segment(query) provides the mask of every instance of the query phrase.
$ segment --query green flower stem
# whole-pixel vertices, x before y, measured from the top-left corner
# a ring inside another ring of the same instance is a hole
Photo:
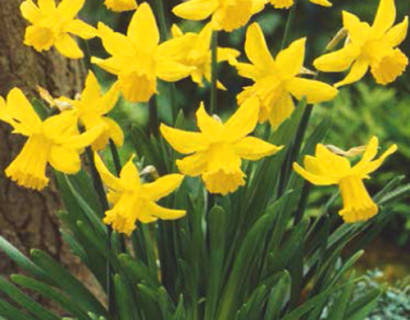
[[[93,153],[90,147],[86,147],[86,155],[88,159],[93,183],[95,189],[99,198],[102,208],[105,213],[109,208],[108,201],[105,192],[102,181],[98,172],[96,168],[94,160]],[[114,286],[113,278],[114,276],[110,262],[107,259],[106,265],[106,269],[107,287],[106,289],[108,305],[108,313],[114,316],[116,312],[115,309]],[[111,249],[111,245],[112,227],[108,226],[107,234],[108,240],[107,246],[110,251]]]
[[[112,139],[109,139],[109,143],[110,149],[114,164],[116,172],[116,174],[119,178],[122,167],[122,166],[117,147]],[[120,252],[122,253],[126,252],[126,249],[125,240],[123,236],[124,235],[119,234],[118,237],[119,237],[120,247]]]
[[[217,31],[213,31],[212,35],[211,44],[211,88],[210,111],[211,115],[215,113],[217,109],[217,51],[218,39],[218,35]]]
[[[296,10],[297,2],[297,0],[295,0],[293,6],[291,7],[289,12],[288,15],[285,27],[284,35],[282,40],[281,49],[282,50],[286,47],[288,39],[289,34],[291,29],[291,25],[294,19]]]
[[[155,96],[150,99],[148,106],[149,110],[149,130],[152,135],[156,137],[160,136],[159,135],[159,129],[158,108],[157,102]]]
[[[122,167],[119,155],[118,150],[113,140],[111,139],[109,139],[109,144],[111,153],[116,171],[117,176],[120,176],[120,174]]]
[[[159,22],[160,35],[161,41],[167,41],[170,37],[169,28],[169,24],[167,18],[165,14],[164,5],[162,0],[151,0],[155,12]],[[172,123],[175,123],[178,112],[178,108],[176,98],[176,90],[175,83],[169,83],[168,86],[170,100],[172,115]]]

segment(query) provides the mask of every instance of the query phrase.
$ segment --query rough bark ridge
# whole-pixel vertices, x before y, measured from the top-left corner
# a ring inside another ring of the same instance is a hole
[[[55,212],[59,205],[59,200],[55,189],[51,186],[41,193],[26,190],[18,187],[4,176],[4,170],[21,149],[24,138],[10,134],[10,127],[0,122],[0,233],[26,254],[30,248],[40,248],[45,250],[60,261],[64,255],[63,245],[58,232],[58,226]],[[69,61],[53,51],[42,54],[36,52],[23,44],[26,22],[21,16],[19,9],[22,0],[1,0],[0,15],[0,95],[5,96],[11,88],[18,86],[30,97],[34,97],[36,85],[40,85],[46,88],[54,95],[70,95],[80,91],[83,75],[81,64],[77,61]],[[15,267],[0,251],[0,273],[5,274],[16,271]]]

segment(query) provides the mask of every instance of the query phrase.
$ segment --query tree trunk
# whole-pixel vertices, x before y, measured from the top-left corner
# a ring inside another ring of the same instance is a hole
[[[0,127],[0,234],[10,241],[24,253],[28,253],[30,248],[40,248],[51,254],[54,258],[61,261],[65,256],[61,239],[58,230],[59,226],[56,218],[55,211],[61,204],[53,183],[40,193],[21,188],[4,176],[4,170],[20,151],[26,138],[11,133],[11,127],[1,122]],[[24,34],[27,23],[21,16],[19,8],[22,0],[1,0],[0,13],[0,93],[4,98],[12,87],[20,87],[29,98],[34,98],[37,84],[49,90],[54,96],[71,95],[80,91],[84,74],[81,62],[66,59],[53,50],[42,54],[37,53],[34,49],[23,44]],[[0,274],[8,274],[17,271],[15,265],[0,252]]]

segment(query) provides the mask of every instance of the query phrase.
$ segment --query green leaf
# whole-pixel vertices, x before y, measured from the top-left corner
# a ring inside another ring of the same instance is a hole
[[[223,208],[219,206],[213,207],[209,213],[209,226],[208,224],[210,241],[209,254],[210,254],[209,261],[209,272],[212,276],[208,280],[205,313],[205,318],[210,320],[215,319],[215,315],[218,299],[220,295],[222,276],[223,278],[223,269],[225,253],[225,233],[224,231],[226,227],[226,214]]]
[[[0,315],[5,317],[6,320],[38,320],[27,314],[20,311],[6,302],[1,300],[0,301]]]
[[[127,286],[124,281],[118,273],[114,277],[115,293],[116,305],[118,308],[118,314],[121,320],[135,320],[136,316],[134,308],[135,302],[132,298],[132,293],[128,290]]]
[[[265,316],[265,320],[274,320],[279,319],[280,313],[286,302],[290,298],[291,288],[291,279],[289,273],[285,270],[279,280],[277,284],[272,288],[268,299],[266,312]]]
[[[4,253],[20,267],[20,268],[39,279],[49,282],[49,278],[47,277],[46,273],[37,266],[28,258],[24,255],[16,248],[9,242],[4,238],[0,235],[0,247]]]
[[[32,259],[38,266],[47,271],[48,276],[54,280],[58,287],[65,291],[71,298],[86,309],[96,314],[107,316],[106,310],[96,298],[90,292],[87,288],[68,271],[56,262],[47,254],[34,248],[31,252]]]
[[[16,274],[11,276],[12,281],[20,285],[21,286],[36,292],[49,299],[59,304],[62,309],[70,313],[74,317],[78,318],[80,320],[87,320],[89,319],[87,315],[86,310],[83,310],[80,305],[74,302],[69,298],[65,295],[56,289],[46,284],[31,278],[27,277],[23,275],[18,275]]]
[[[141,282],[152,288],[158,288],[160,285],[156,276],[156,274],[151,271],[143,262],[138,260],[134,260],[132,257],[127,254],[121,254],[117,257],[120,263],[125,272],[130,278],[132,280],[133,284],[137,284]]]
[[[243,290],[245,289],[248,280],[247,276],[252,268],[259,260],[264,252],[266,237],[275,218],[276,218],[277,212],[283,202],[287,200],[291,193],[289,194],[285,194],[282,198],[275,202],[273,206],[268,209],[266,213],[255,222],[246,235],[241,246],[239,251],[236,255],[229,276],[221,301],[219,312],[218,319],[226,319],[233,313],[236,308]]]
[[[59,317],[53,314],[44,308],[39,304],[29,297],[15,286],[7,281],[2,277],[0,277],[0,290],[7,295],[17,303],[25,309],[40,319],[45,320],[59,320]]]
[[[383,291],[379,289],[371,289],[367,294],[351,304],[347,312],[345,319],[348,320],[361,320],[365,318],[375,307]]]
[[[331,306],[327,315],[328,319],[337,320],[342,320],[346,319],[346,311],[351,301],[352,296],[352,292],[354,288],[355,285],[354,280],[355,276],[355,272],[352,272],[349,278],[349,284],[340,294],[335,300],[333,305]]]

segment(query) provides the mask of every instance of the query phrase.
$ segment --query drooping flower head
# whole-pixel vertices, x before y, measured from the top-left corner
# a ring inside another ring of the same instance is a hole
[[[97,79],[92,71],[89,71],[83,92],[78,100],[74,100],[63,97],[59,100],[68,102],[74,109],[82,125],[88,130],[101,125],[104,128],[99,136],[92,145],[93,150],[100,150],[104,148],[111,138],[115,144],[119,146],[123,145],[124,135],[120,126],[115,121],[105,115],[115,106],[115,105],[119,97],[119,89],[117,84],[115,84],[108,90],[106,94],[101,94],[101,89]]]
[[[92,58],[92,62],[96,64],[105,70],[117,76],[120,89],[124,97],[128,100],[134,102],[147,102],[156,91],[156,78],[172,82],[188,77],[193,68],[184,65],[167,57],[161,56],[158,51],[160,38],[159,33],[153,12],[147,3],[142,3],[134,14],[128,27],[127,35],[115,32],[101,22],[98,25],[99,36],[102,40],[103,45],[111,57],[106,59]]]
[[[155,203],[162,198],[168,195],[179,187],[184,177],[180,174],[170,174],[162,177],[151,183],[141,183],[138,171],[131,158],[122,169],[119,178],[110,173],[96,152],[95,154],[95,163],[102,179],[109,189],[108,194],[108,200],[113,205],[112,209],[105,212],[104,223],[111,225],[114,230],[129,236],[135,228],[137,220],[143,223],[148,223],[156,221],[157,219],[168,220],[172,220],[180,218],[186,214],[186,210],[177,210],[164,208]]]
[[[107,8],[115,12],[120,12],[133,10],[137,9],[137,4],[136,0],[105,0],[105,2],[104,3]]]
[[[69,111],[50,117],[43,122],[38,116],[29,102],[19,88],[13,88],[7,96],[7,103],[0,96],[0,120],[10,124],[14,129],[13,133],[17,133],[29,137],[19,155],[14,160],[5,170],[6,176],[10,178],[19,185],[28,188],[39,190],[43,189],[47,185],[49,181],[45,174],[47,162],[57,170],[69,174],[77,173],[81,167],[80,155],[85,147],[91,144],[100,135],[102,128],[96,127],[84,133],[80,134],[77,127],[77,117],[73,112]]]
[[[182,3],[173,8],[173,13],[181,18],[189,20],[203,20],[212,15],[211,21],[212,29],[217,30],[224,30],[230,32],[245,25],[249,20],[252,15],[262,10],[266,1],[262,0],[189,0]]]
[[[211,52],[210,48],[212,29],[210,24],[208,24],[198,33],[189,32],[184,34],[177,25],[173,25],[172,30],[173,39],[167,41],[162,44],[159,49],[159,54],[163,57],[169,56],[170,59],[173,59],[186,66],[192,67],[192,70],[190,74],[193,81],[203,87],[203,78],[210,82],[211,80]],[[236,59],[240,54],[240,52],[234,49],[217,47],[217,61],[220,62],[227,61],[232,65],[236,64]],[[219,81],[217,86],[221,89],[225,88]]]
[[[331,86],[319,81],[301,78],[299,75],[303,67],[305,51],[305,38],[294,41],[288,48],[280,51],[275,60],[271,55],[268,49],[261,29],[257,23],[254,23],[247,28],[245,47],[245,51],[247,56],[251,63],[239,63],[235,66],[241,76],[252,79],[254,83],[253,85],[245,88],[238,96],[238,103],[242,104],[250,98],[257,97],[260,105],[259,121],[263,122],[269,120],[270,124],[275,128],[290,116],[294,109],[294,104],[292,96],[298,100],[306,97],[308,103],[316,103],[331,100],[337,95],[338,91]]]
[[[271,144],[257,138],[248,136],[254,129],[257,124],[258,110],[258,105],[255,99],[251,99],[240,107],[225,124],[219,120],[207,114],[202,104],[196,114],[197,122],[200,132],[190,132],[172,128],[161,123],[160,130],[163,136],[174,149],[181,153],[190,155],[176,162],[179,169],[183,174],[191,176],[200,176],[211,193],[219,193],[224,195],[235,190],[245,184],[245,175],[241,168],[242,159],[255,160],[274,154],[282,148]]]
[[[290,8],[293,4],[294,6],[294,0],[269,0],[269,1],[274,7],[275,8],[279,9]],[[308,0],[312,3],[323,6],[328,7],[332,6],[332,3],[327,0]]]
[[[75,17],[84,5],[85,0],[62,0],[56,7],[55,0],[37,0],[38,6],[31,0],[25,0],[20,7],[23,17],[32,24],[26,28],[24,43],[29,46],[40,52],[49,50],[53,45],[63,55],[69,58],[76,59],[82,58],[84,54],[74,39],[70,34],[76,35],[84,39],[89,39],[96,36],[96,29]]]
[[[334,85],[337,87],[353,83],[361,79],[367,72],[369,68],[377,83],[385,85],[392,82],[404,72],[408,63],[408,59],[402,51],[397,48],[406,38],[408,26],[408,16],[402,22],[393,27],[396,17],[396,10],[394,0],[380,0],[379,7],[372,26],[365,22],[361,22],[358,17],[348,12],[343,11],[343,24],[348,33],[348,40],[345,46],[341,49],[337,51],[323,55],[314,61],[314,64],[317,69],[325,72],[339,72],[351,69],[346,77]]]
[[[304,161],[305,168],[300,167],[296,162],[293,166],[295,171],[311,183],[317,185],[330,185],[335,184],[339,185],[340,190],[343,202],[343,207],[339,212],[345,222],[350,222],[364,221],[369,219],[378,213],[378,207],[370,197],[364,185],[363,179],[369,179],[369,174],[378,169],[386,158],[397,150],[397,146],[393,145],[377,159],[373,159],[377,156],[378,142],[377,137],[373,137],[369,142],[360,161],[352,166],[347,158],[333,153],[322,144],[317,144],[315,156],[305,156]]]

